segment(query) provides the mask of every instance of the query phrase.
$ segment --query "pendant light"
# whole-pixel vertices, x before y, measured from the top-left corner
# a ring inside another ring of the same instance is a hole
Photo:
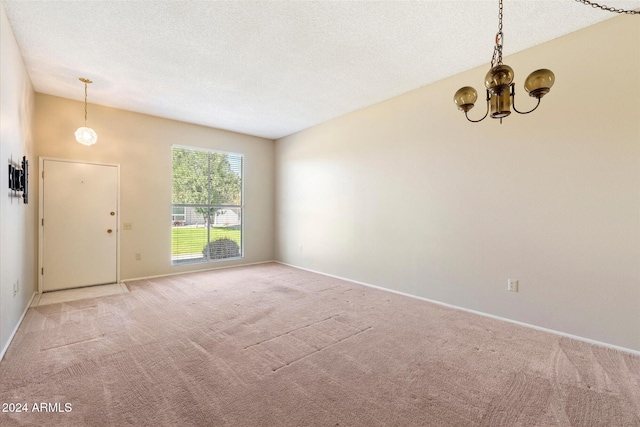
[[[454,101],[459,110],[463,111],[467,120],[474,123],[484,120],[488,114],[492,118],[501,120],[511,114],[511,109],[520,114],[529,114],[539,106],[541,98],[549,92],[554,83],[555,79],[554,73],[547,69],[540,69],[533,72],[526,78],[524,86],[529,95],[537,99],[537,103],[531,110],[524,112],[517,110],[515,104],[515,96],[514,73],[512,68],[502,62],[503,40],[502,24],[503,12],[503,1],[499,0],[499,25],[495,40],[495,45],[490,69],[485,78],[487,110],[484,116],[478,120],[469,119],[468,112],[473,108],[478,96],[477,91],[472,87],[466,86],[458,90],[454,96]]]
[[[95,131],[87,126],[87,85],[92,83],[92,81],[83,77],[78,79],[85,84],[85,104],[84,127],[78,128],[75,133],[76,140],[81,144],[88,146],[95,144],[97,141],[97,135]]]
[[[502,27],[503,9],[503,1],[499,0],[499,22],[498,31],[496,35],[494,51],[491,63],[491,67],[485,78],[487,110],[485,114],[481,119],[473,120],[468,117],[468,112],[473,108],[478,96],[477,91],[472,87],[466,86],[458,90],[454,96],[454,101],[459,110],[463,111],[468,121],[475,123],[483,120],[490,114],[491,118],[502,120],[511,114],[511,109],[520,114],[529,114],[539,106],[541,98],[549,92],[554,83],[555,79],[554,73],[547,69],[540,69],[531,73],[525,81],[524,87],[530,96],[537,99],[537,103],[531,110],[524,112],[518,111],[515,106],[515,100],[514,73],[512,68],[502,63],[503,37]],[[640,16],[640,10],[627,10],[619,8],[611,7],[587,0],[574,0],[577,2],[598,9],[614,13]]]

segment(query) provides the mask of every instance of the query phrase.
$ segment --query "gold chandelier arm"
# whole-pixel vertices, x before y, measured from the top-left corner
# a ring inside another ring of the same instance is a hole
[[[489,112],[489,100],[490,100],[489,96],[489,92],[487,91],[486,110],[485,115],[481,118],[477,120],[473,120],[469,118],[468,113],[468,111],[465,111],[465,116],[469,122],[476,123],[481,121],[485,119],[487,116]]]
[[[512,106],[514,111],[519,114],[528,114],[532,112],[537,109],[540,104],[541,100],[541,97],[536,96],[537,102],[537,103],[531,110],[524,112],[520,111],[516,108],[515,101],[515,89],[513,83],[511,86],[511,92]]]
[[[514,111],[520,114],[528,114],[532,112],[537,109],[540,104],[541,100],[541,98],[537,98],[537,104],[530,110],[526,112],[522,112],[517,109],[515,105],[515,97],[512,97],[512,106]]]

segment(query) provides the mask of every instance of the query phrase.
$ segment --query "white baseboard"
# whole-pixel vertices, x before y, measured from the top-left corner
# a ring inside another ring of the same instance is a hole
[[[37,292],[34,292],[31,297],[22,314],[10,336],[6,344],[0,353],[0,361],[2,360],[11,343],[21,324],[29,308],[30,308],[34,298],[37,294]]]
[[[554,334],[584,342],[594,345],[612,349],[640,356],[640,351],[627,348],[567,333],[534,325],[470,309],[410,294],[399,291],[354,280],[294,265],[279,261],[275,261],[276,263],[326,276],[373,288],[417,299],[452,308],[502,321],[545,332]]]
[[[186,274],[217,270],[233,268],[240,267],[270,263],[274,263],[278,261],[272,260],[268,260],[266,261],[262,261],[242,264],[238,264],[227,266],[206,268],[197,270],[176,272],[150,276],[141,277],[135,278],[121,279],[120,283],[125,283],[133,281],[172,276]]]

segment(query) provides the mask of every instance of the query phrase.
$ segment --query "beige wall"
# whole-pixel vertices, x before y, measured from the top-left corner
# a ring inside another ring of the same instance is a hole
[[[37,164],[34,157],[32,129],[33,125],[34,95],[33,89],[16,42],[2,5],[0,5],[0,55],[1,59],[0,64],[0,156],[2,160],[2,168],[0,172],[0,186],[2,197],[0,197],[0,357],[1,359],[35,290],[35,247],[36,243],[35,228],[35,217],[37,197],[31,196],[28,205],[23,204],[21,193],[15,194],[8,189],[8,180],[7,165],[21,166],[22,157],[26,156],[31,165]],[[18,284],[18,292],[14,295],[14,284]],[[34,190],[35,186],[31,183],[30,190]],[[35,175],[31,173],[30,179]]]
[[[90,104],[88,108],[88,125],[98,133],[98,141],[94,146],[86,147],[75,142],[74,131],[83,124],[84,103],[37,93],[36,98],[36,156],[115,164],[120,164],[121,194],[120,227],[121,248],[120,255],[122,280],[135,278],[274,260],[274,206],[274,141]],[[207,148],[243,154],[245,161],[244,259],[173,267],[170,259],[171,243],[171,144]],[[124,222],[133,223],[133,230],[121,230]],[[141,261],[135,261],[135,253],[141,253]]]
[[[501,125],[495,120],[469,124],[451,102],[455,90],[469,84],[480,90],[488,67],[481,67],[276,141],[276,178],[277,258],[287,263],[631,349],[640,350],[640,102],[640,27],[635,17],[621,16],[504,59],[515,69],[519,108],[524,111],[534,104],[521,87],[527,74],[537,68],[550,68],[556,73],[556,84],[537,111],[528,116],[512,115]],[[519,279],[520,293],[506,291],[507,278]],[[485,111],[479,104],[470,116],[479,118]]]

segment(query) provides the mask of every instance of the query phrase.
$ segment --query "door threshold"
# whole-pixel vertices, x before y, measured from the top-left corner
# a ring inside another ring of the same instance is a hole
[[[81,288],[69,289],[36,294],[30,307],[42,306],[51,304],[68,302],[73,301],[90,298],[93,298],[129,292],[129,291],[125,283],[116,283],[114,284],[100,285]]]

